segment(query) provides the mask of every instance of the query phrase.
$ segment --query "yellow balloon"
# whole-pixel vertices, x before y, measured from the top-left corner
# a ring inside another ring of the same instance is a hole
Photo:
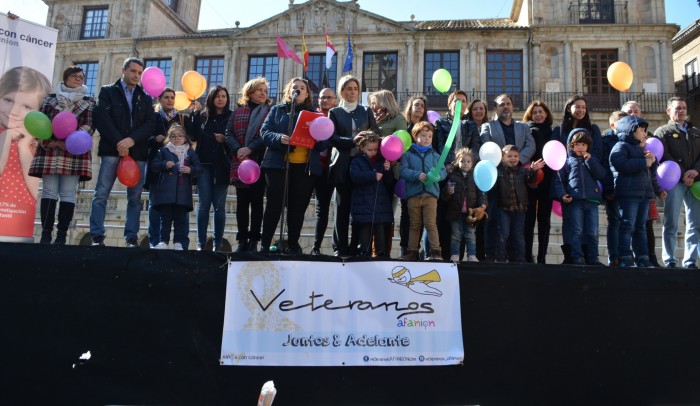
[[[207,84],[205,79],[202,75],[195,71],[186,71],[181,80],[182,84],[183,90],[189,95],[191,99],[196,99],[200,97],[205,93]]]
[[[624,62],[618,61],[609,66],[607,73],[607,77],[609,82],[611,86],[619,91],[626,92],[630,89],[633,81],[633,72],[630,66]]]
[[[174,106],[176,110],[184,110],[188,108],[192,102],[188,94],[182,91],[177,91],[175,97],[175,99]]]

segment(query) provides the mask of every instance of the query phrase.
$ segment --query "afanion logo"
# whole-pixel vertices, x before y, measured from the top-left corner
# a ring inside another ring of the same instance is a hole
[[[419,276],[413,277],[410,270],[404,266],[395,266],[391,272],[391,278],[387,278],[391,282],[406,287],[412,291],[419,294],[424,295],[442,296],[442,292],[429,284],[440,282],[441,278],[439,272],[435,269]]]

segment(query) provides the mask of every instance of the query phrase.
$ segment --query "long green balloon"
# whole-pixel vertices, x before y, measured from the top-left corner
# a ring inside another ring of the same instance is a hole
[[[456,134],[461,122],[460,117],[455,117],[452,124],[446,143],[436,166],[432,168],[427,175],[425,185],[429,186],[440,181],[440,168],[442,168],[453,143]],[[461,100],[457,100],[455,106],[454,112],[462,112],[461,107],[462,103]]]

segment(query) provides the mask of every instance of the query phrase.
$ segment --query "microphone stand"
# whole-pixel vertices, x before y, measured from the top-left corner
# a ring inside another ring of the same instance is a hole
[[[288,201],[288,191],[289,169],[289,163],[290,145],[288,142],[285,158],[285,166],[283,194],[283,205],[281,215],[280,235],[278,243],[278,248],[282,253],[284,250],[284,243],[285,217]],[[290,104],[289,120],[287,134],[290,138],[291,142],[291,135],[295,124],[293,120],[295,112],[296,97],[298,96],[298,91],[292,92],[292,100]]]

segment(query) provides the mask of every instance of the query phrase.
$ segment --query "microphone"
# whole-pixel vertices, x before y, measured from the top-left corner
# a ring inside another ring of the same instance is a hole
[[[298,89],[294,89],[292,93],[292,98],[295,99],[300,95],[300,90]]]

